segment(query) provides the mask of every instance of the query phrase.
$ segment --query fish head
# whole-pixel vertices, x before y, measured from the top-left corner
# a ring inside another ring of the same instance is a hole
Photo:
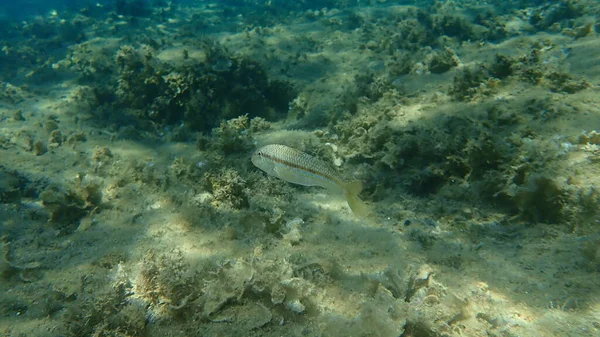
[[[252,163],[257,167],[265,172],[270,175],[275,175],[275,162],[269,158],[265,151],[265,147],[262,147],[254,152],[251,158]]]

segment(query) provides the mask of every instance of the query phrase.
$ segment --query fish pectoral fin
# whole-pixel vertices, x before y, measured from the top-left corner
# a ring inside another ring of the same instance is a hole
[[[286,175],[286,170],[281,168],[277,166],[275,166],[273,170],[275,174],[275,176],[283,180],[284,180],[288,181]]]
[[[274,169],[275,174],[278,178],[288,182],[300,185],[307,186],[315,186],[310,181],[304,178],[291,170],[287,169],[284,167],[280,167],[276,166]]]
[[[274,172],[278,178],[288,182],[294,183],[298,183],[294,176],[294,174],[288,170],[284,168],[277,166],[274,168]]]

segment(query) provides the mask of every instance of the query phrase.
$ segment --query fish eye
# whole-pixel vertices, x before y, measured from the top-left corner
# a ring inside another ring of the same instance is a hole
[[[262,157],[263,156],[263,152],[262,151],[258,151],[257,154],[257,155]]]

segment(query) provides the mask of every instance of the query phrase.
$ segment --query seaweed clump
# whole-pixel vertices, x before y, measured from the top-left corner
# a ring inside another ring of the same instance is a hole
[[[544,85],[554,92],[561,92],[571,94],[581,91],[590,87],[592,85],[588,81],[576,78],[568,73],[549,62],[544,57],[544,52],[552,46],[550,42],[534,43],[529,54],[519,57],[511,59],[506,58],[503,60],[507,63],[512,63],[512,68],[520,80],[531,84]]]
[[[48,221],[51,226],[63,235],[70,234],[78,228],[82,219],[87,215],[98,211],[103,205],[103,196],[100,185],[94,182],[84,181],[82,176],[80,181],[75,188],[59,186],[50,186],[40,193],[39,198],[43,205],[50,215]]]
[[[386,51],[391,54],[398,50],[404,50],[414,52],[422,50],[425,45],[437,49],[442,49],[451,42],[460,43],[465,41],[488,40],[496,40],[505,38],[508,34],[504,25],[493,13],[480,14],[475,19],[475,23],[467,16],[456,14],[456,9],[446,7],[453,5],[439,2],[426,9],[421,8],[411,9],[401,14],[393,14],[381,21],[389,25],[382,24],[374,25],[365,24],[364,29],[370,31],[381,31],[371,35],[384,36],[376,48],[381,51]]]
[[[238,56],[233,56],[217,44],[207,42],[203,44],[204,52],[204,60],[188,60],[180,64],[166,63],[156,57],[156,53],[151,47],[136,48],[129,46],[122,46],[115,57],[118,67],[118,84],[113,90],[116,98],[115,109],[129,108],[141,120],[148,120],[160,125],[181,124],[193,131],[209,131],[221,121],[247,114],[251,117],[263,117],[271,121],[287,110],[289,100],[294,96],[292,87],[284,82],[269,80],[264,70],[257,62]]]
[[[429,70],[433,73],[439,74],[444,73],[448,71],[459,64],[458,59],[452,50],[447,49],[443,52],[437,51],[433,53],[432,57],[429,63]]]
[[[490,96],[503,81],[512,78],[533,85],[539,85],[547,88],[553,92],[573,94],[591,87],[590,83],[586,80],[577,78],[563,70],[559,65],[548,62],[548,58],[544,53],[551,48],[550,42],[536,42],[532,47],[529,53],[518,57],[510,57],[499,53],[491,63],[466,68],[455,75],[453,84],[448,93],[455,99],[461,101],[469,101],[482,96]]]
[[[453,84],[449,93],[455,99],[461,101],[466,101],[471,100],[480,95],[486,96],[490,94],[496,83],[494,79],[490,74],[486,66],[481,65],[476,67],[466,68],[457,74],[454,78]]]
[[[204,150],[209,147],[218,153],[227,154],[246,153],[255,147],[254,140],[254,133],[266,130],[270,128],[270,123],[260,117],[256,117],[251,120],[246,114],[220,123],[219,127],[213,129],[211,138],[201,136],[197,144],[200,150]]]
[[[249,198],[245,180],[240,176],[238,172],[232,169],[227,169],[217,174],[207,173],[203,178],[204,186],[207,191],[212,194],[213,198],[212,205],[217,208],[236,209],[248,208],[249,204],[248,200]]]
[[[420,119],[418,123],[397,124],[401,111],[381,112],[383,106],[388,106],[399,98],[387,92],[380,100],[372,104],[359,101],[356,114],[337,123],[334,127],[334,131],[346,146],[341,152],[346,159],[368,164],[372,167],[363,180],[367,182],[364,191],[375,199],[382,198],[399,187],[409,194],[418,197],[438,197],[447,201],[441,202],[435,211],[443,213],[450,212],[448,200],[471,200],[475,194],[482,201],[530,223],[578,223],[594,206],[583,206],[586,195],[575,187],[554,176],[556,171],[560,171],[562,161],[557,160],[566,153],[555,140],[546,140],[524,125],[544,123],[568,114],[577,113],[577,109],[563,102],[556,96],[538,101],[524,101],[521,106],[513,107],[496,102],[482,103],[476,111],[463,106],[457,112]],[[505,58],[499,58],[496,72],[502,77],[512,72],[513,67],[504,62]],[[484,81],[489,68],[481,68],[481,75],[475,74],[469,77],[472,84]],[[457,87],[467,92],[473,86]],[[550,168],[547,163],[554,163]]]
[[[65,329],[68,336],[83,336],[88,335],[111,336],[141,336],[145,335],[147,323],[146,318],[146,308],[144,303],[131,298],[133,285],[127,280],[120,280],[113,286],[106,289],[94,289],[94,293],[85,290],[99,285],[85,284],[90,282],[90,276],[82,276],[82,291],[72,305],[67,306],[64,315]]]
[[[568,22],[568,20],[582,16],[586,11],[586,5],[585,1],[569,0],[562,0],[560,1],[537,7],[530,19],[530,23],[539,29],[547,29],[555,25],[563,25]]]

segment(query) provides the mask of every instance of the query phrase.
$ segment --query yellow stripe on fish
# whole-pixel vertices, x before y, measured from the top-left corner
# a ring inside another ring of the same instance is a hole
[[[362,188],[362,182],[357,180],[348,182],[341,178],[337,172],[330,166],[324,162],[308,154],[284,145],[274,144],[267,145],[255,151],[251,159],[253,164],[268,174],[289,182],[306,186],[319,186],[332,191],[343,193],[350,208],[357,217],[364,218],[369,214],[366,206],[358,196]]]

